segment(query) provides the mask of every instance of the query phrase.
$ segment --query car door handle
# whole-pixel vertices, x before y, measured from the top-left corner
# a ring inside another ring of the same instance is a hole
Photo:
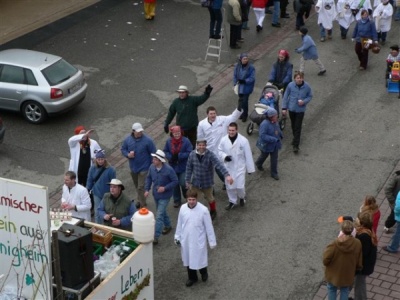
[[[16,93],[18,94],[22,94],[22,90],[17,90]]]

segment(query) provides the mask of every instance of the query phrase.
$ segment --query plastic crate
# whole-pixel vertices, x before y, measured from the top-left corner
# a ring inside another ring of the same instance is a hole
[[[94,243],[93,244],[93,254],[99,256],[101,256],[103,254],[104,250],[104,246],[102,244]]]
[[[130,250],[123,253],[125,254],[120,257],[120,262],[124,261],[137,247],[138,245],[135,241],[127,238],[115,236],[113,236],[113,239],[112,244],[117,246],[121,244],[122,243],[124,243],[124,246],[126,246],[130,248]]]

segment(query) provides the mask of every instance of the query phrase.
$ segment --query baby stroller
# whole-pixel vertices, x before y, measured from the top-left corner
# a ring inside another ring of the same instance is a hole
[[[277,110],[278,114],[279,125],[282,131],[285,129],[286,123],[286,116],[280,116],[280,103],[282,96],[282,90],[280,90],[274,85],[270,83],[267,83],[262,92],[260,97],[259,102],[254,105],[255,107],[249,117],[250,121],[247,127],[247,134],[250,135],[252,134],[254,130],[259,130],[255,128],[255,123],[259,126],[264,119],[266,119],[266,115],[262,113],[270,107],[260,103],[261,99],[263,98],[266,93],[271,92],[274,94],[275,102],[275,109]]]

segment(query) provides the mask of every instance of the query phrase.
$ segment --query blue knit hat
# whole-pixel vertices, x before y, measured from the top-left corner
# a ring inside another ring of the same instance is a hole
[[[95,150],[94,153],[95,153],[95,157],[96,159],[99,158],[105,158],[105,150]]]
[[[241,53],[239,58],[241,59],[245,57],[247,57],[248,59],[248,56],[249,58],[248,53],[244,53],[246,52],[242,53]]]

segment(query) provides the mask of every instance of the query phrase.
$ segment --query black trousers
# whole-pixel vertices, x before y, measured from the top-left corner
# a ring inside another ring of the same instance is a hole
[[[289,1],[287,0],[280,0],[280,12],[281,18],[285,16],[287,14],[287,10],[286,10],[289,3]]]
[[[385,227],[389,228],[393,227],[396,223],[396,221],[394,215],[394,211],[395,210],[391,209],[391,212],[387,218],[385,222]]]
[[[239,38],[240,40],[241,32],[241,26],[243,25],[232,25],[231,23],[230,28],[230,47],[233,47],[237,45],[237,42]]]
[[[193,281],[197,281],[198,279],[197,270],[189,269],[191,268],[187,267],[188,275],[189,280]],[[200,269],[199,271],[201,275],[203,275],[207,274],[207,267]]]
[[[184,128],[183,133],[183,135],[189,139],[193,147],[193,149],[196,149],[197,130],[197,125],[196,127],[186,130]]]
[[[291,123],[293,138],[293,146],[294,146],[298,147],[300,143],[301,132],[302,128],[302,124],[305,112],[297,112],[289,111],[289,115]]]

